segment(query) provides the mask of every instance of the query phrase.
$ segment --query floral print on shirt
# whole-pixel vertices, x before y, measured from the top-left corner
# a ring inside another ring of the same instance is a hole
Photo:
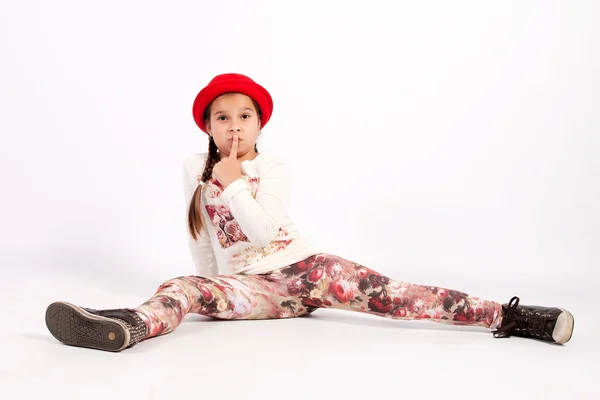
[[[231,246],[238,242],[249,242],[249,240],[243,232],[227,206],[218,204],[210,204],[205,206],[207,212],[215,230],[216,235],[222,248],[226,248]]]
[[[233,216],[228,206],[224,204],[206,204],[205,208],[213,226],[221,248],[227,248],[239,242],[250,242]],[[205,184],[203,191],[204,195],[208,198],[215,198],[220,196],[224,189],[222,185],[212,176]],[[260,177],[250,177],[243,175],[242,177],[246,182],[252,196],[255,197],[260,181]],[[198,183],[201,183],[201,176],[197,176]]]

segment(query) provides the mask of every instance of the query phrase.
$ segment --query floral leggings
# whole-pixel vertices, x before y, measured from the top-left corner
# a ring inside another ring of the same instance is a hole
[[[146,324],[149,332],[147,338],[171,332],[180,324],[187,313],[195,313],[219,319],[265,319],[298,317],[312,312],[318,308],[331,308],[362,312],[394,319],[414,320],[427,319],[432,321],[452,324],[480,326],[494,329],[500,326],[502,315],[502,304],[470,296],[461,292],[438,287],[417,285],[393,280],[362,265],[334,255],[320,253],[270,273],[253,275],[186,276],[175,278],[164,282],[150,299],[136,309]]]

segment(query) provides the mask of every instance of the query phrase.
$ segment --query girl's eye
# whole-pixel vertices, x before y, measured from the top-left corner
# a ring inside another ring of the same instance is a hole
[[[245,119],[250,118],[250,115],[248,114],[244,114],[242,117]]]
[[[217,120],[222,121],[224,120],[225,116],[222,115],[218,117]]]

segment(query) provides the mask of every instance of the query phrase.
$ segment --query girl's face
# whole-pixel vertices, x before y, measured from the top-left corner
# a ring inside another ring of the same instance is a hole
[[[232,146],[233,135],[238,134],[238,159],[253,159],[257,154],[254,149],[260,127],[260,119],[250,97],[240,93],[232,93],[219,96],[212,103],[210,111],[209,119],[206,125],[207,130],[213,138],[219,150],[221,157],[228,157]]]

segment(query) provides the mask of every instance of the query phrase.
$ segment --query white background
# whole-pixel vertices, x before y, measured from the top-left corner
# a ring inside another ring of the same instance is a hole
[[[110,394],[88,384],[109,385],[124,395],[139,391],[145,397],[196,393],[184,381],[218,396],[319,398],[328,394],[356,398],[388,396],[409,390],[434,397],[503,395],[508,375],[523,375],[519,389],[530,398],[560,396],[591,399],[590,372],[585,361],[600,355],[597,344],[597,285],[600,256],[600,161],[600,5],[593,1],[413,2],[379,1],[2,1],[0,17],[0,178],[2,182],[0,240],[1,296],[9,321],[1,336],[10,347],[0,378],[11,389],[21,388],[21,395],[70,387],[75,397]],[[244,73],[271,91],[275,111],[258,142],[258,148],[286,158],[293,172],[291,217],[305,235],[330,252],[371,267],[395,279],[453,288],[501,302],[520,295],[522,303],[568,307],[577,319],[573,340],[561,348],[521,339],[493,340],[489,333],[468,334],[430,323],[402,323],[323,309],[306,320],[219,324],[193,315],[174,334],[154,339],[118,355],[59,345],[46,330],[42,317],[49,301],[64,300],[96,308],[135,306],[149,297],[163,280],[195,272],[187,246],[181,172],[183,160],[191,153],[207,151],[206,135],[195,126],[190,110],[196,94],[218,73]]]

